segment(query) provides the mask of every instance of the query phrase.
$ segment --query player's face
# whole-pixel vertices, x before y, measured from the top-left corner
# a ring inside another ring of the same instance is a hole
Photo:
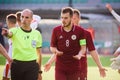
[[[67,27],[71,25],[71,22],[72,18],[69,13],[63,13],[65,14],[61,13],[61,17],[62,25],[63,27]]]
[[[30,26],[32,20],[32,16],[31,13],[30,13],[26,11],[24,11],[21,15],[21,20],[22,26],[26,27]]]
[[[72,23],[75,25],[79,25],[79,22],[80,18],[75,12],[73,15]]]

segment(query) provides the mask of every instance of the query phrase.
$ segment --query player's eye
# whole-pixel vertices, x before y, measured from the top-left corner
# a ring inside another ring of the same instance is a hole
[[[22,18],[24,18],[28,19],[30,17],[26,16],[22,16]]]
[[[30,17],[25,17],[27,19]]]

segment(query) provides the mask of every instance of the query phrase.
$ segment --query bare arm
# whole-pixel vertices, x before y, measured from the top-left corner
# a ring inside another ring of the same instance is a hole
[[[80,54],[84,55],[86,51],[86,45],[82,45],[84,46],[81,46],[81,51],[80,49],[79,55],[82,55]]]
[[[50,70],[52,64],[56,59],[56,54],[52,54],[52,55],[48,61],[44,66],[44,71],[46,71],[46,72]]]
[[[37,53],[38,57],[37,62],[39,64],[39,68],[41,71],[41,67],[42,57],[41,52],[41,48],[37,48],[36,51],[37,49]]]
[[[96,50],[92,50],[94,51],[90,51],[90,53],[92,57],[96,63],[99,68],[102,68],[102,63],[101,65],[100,59]]]
[[[42,57],[41,52],[41,48],[38,48],[36,49],[38,57],[37,62],[39,65],[39,71],[42,71],[41,68]],[[42,80],[42,76],[40,72],[38,75],[38,80]]]
[[[7,52],[4,47],[0,44],[0,52],[8,61],[10,64],[12,61],[12,59],[8,56]]]
[[[97,65],[99,69],[100,75],[103,77],[107,76],[106,75],[105,71],[106,71],[105,67],[104,69],[101,63],[100,59],[98,55],[98,52],[95,50],[91,51],[90,52],[90,53],[93,59]]]
[[[50,51],[55,54],[56,50],[56,47],[50,47]]]
[[[86,47],[86,45],[82,45],[84,46],[81,46],[81,49],[77,55],[73,56],[73,58],[80,60],[82,58],[80,57],[85,57]]]
[[[50,58],[47,63],[50,64],[52,64],[56,59],[56,54],[53,54]]]
[[[13,33],[12,35],[12,31],[11,33],[8,29],[4,28],[2,28],[2,35],[3,35],[10,38],[11,37],[12,37]]]
[[[44,71],[46,71],[46,72],[50,70],[52,63],[56,60],[56,56],[60,56],[64,53],[56,49],[58,48],[55,47],[50,47],[51,52],[54,53],[50,58],[46,64],[44,66]]]
[[[111,13],[115,18],[116,20],[120,22],[120,16],[115,12],[110,4],[106,4],[106,7]]]
[[[50,47],[50,51],[58,56],[60,56],[64,53],[61,51],[60,51],[55,47]]]
[[[115,18],[116,20],[120,22],[120,16],[113,10],[112,9],[111,13]]]

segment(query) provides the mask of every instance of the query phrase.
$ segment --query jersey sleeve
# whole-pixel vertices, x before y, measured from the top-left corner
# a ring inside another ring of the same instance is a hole
[[[31,23],[30,27],[35,30],[37,28],[38,28],[39,23],[41,19],[41,17],[37,15],[33,15],[33,19]]]
[[[18,27],[14,27],[16,28],[12,28],[8,31],[12,32],[12,37],[17,33]]]
[[[52,32],[51,41],[50,46],[52,47],[56,47],[57,45],[57,40],[56,33],[57,35],[55,28],[54,28]]]
[[[120,16],[113,10],[112,9],[111,13],[115,18],[116,20],[120,22]]]
[[[42,37],[41,33],[40,33],[37,31],[38,38],[36,47],[42,47]]]
[[[118,50],[117,48],[116,52],[120,52],[120,47],[118,47]]]
[[[90,33],[91,32],[86,31],[86,43],[88,44],[86,44],[89,51],[95,50],[95,47],[93,42],[92,37]]]

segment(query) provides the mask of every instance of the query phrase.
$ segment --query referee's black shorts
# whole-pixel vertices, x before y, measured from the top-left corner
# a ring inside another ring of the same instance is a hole
[[[30,61],[23,61],[13,60],[13,63],[11,65],[11,80],[37,80],[38,78],[39,66],[37,62],[36,64],[36,60]]]

